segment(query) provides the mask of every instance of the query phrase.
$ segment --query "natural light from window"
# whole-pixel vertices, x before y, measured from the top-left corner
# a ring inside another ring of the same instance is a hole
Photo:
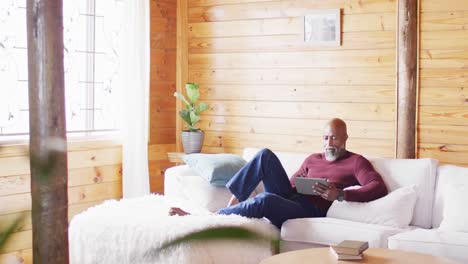
[[[120,58],[119,39],[124,21],[122,6],[122,0],[63,0],[64,42],[64,59],[67,132],[83,135],[91,135],[95,133],[106,133],[118,129],[119,105],[118,95],[121,88],[119,84]],[[28,95],[27,44],[26,13],[26,0],[0,0],[0,137],[27,135],[29,128]]]

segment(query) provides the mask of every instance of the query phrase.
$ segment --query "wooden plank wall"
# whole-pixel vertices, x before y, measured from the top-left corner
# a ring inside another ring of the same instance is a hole
[[[150,69],[150,129],[149,133],[150,137],[148,157],[149,158],[150,180],[150,186],[151,192],[159,193],[163,193],[163,175],[166,168],[175,165],[167,160],[167,152],[175,151],[176,134],[175,123],[176,119],[175,108],[175,98],[172,96],[175,91],[176,57],[176,0],[150,0],[150,46],[151,50]]]
[[[122,187],[121,166],[122,160],[121,147],[113,142],[109,141],[101,141],[99,142],[77,142],[68,144],[68,175],[69,219],[80,212],[107,199],[122,198]],[[30,175],[28,155],[29,150],[24,146],[15,146],[1,147],[0,153],[0,230],[4,230],[6,223],[10,223],[21,214],[26,214],[26,220],[24,226],[18,229],[6,246],[0,253],[0,263],[7,263],[6,258],[13,258],[19,261],[13,263],[32,263],[31,197],[30,190]]]
[[[421,34],[420,57],[420,95],[419,128],[419,157],[432,157],[443,163],[457,164],[468,167],[468,37],[468,1],[452,0],[441,1],[437,0],[421,0]]]
[[[248,0],[188,0],[189,60],[189,82],[200,82],[201,100],[207,102],[211,107],[203,117],[201,128],[207,131],[203,151],[208,152],[241,152],[244,147],[268,147],[275,150],[307,152],[321,152],[321,131],[324,122],[333,117],[340,117],[348,121],[350,139],[347,147],[352,151],[374,156],[393,157],[395,134],[394,128],[395,114],[395,48],[396,0],[334,0],[330,1],[316,0],[282,0],[270,1]],[[303,42],[303,16],[310,10],[340,8],[342,13],[342,45],[338,47],[314,46]]]

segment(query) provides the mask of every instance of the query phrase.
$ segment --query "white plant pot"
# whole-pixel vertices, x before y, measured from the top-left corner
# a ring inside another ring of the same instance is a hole
[[[181,134],[182,143],[184,150],[185,154],[196,153],[200,153],[203,145],[204,137],[204,131],[200,130],[192,132],[190,131],[182,131]]]

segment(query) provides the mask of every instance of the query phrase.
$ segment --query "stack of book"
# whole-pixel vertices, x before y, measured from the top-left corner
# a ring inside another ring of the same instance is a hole
[[[363,258],[363,253],[368,247],[368,242],[362,241],[349,240],[345,240],[335,246],[330,246],[330,250],[335,256],[338,260],[358,260]]]

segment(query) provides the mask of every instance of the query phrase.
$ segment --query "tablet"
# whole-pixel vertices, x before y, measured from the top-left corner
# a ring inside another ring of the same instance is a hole
[[[313,187],[317,182],[322,184],[328,187],[328,183],[326,179],[322,178],[313,178],[299,177],[295,177],[294,179],[294,183],[296,187],[297,192],[303,194],[313,195],[317,195],[319,194],[314,191]]]

